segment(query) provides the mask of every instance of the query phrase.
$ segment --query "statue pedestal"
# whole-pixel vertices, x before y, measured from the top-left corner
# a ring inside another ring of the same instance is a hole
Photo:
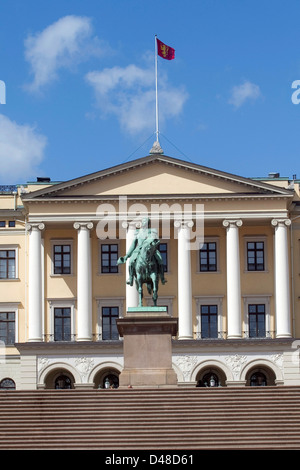
[[[171,338],[177,334],[177,320],[167,315],[166,307],[138,307],[128,309],[126,317],[117,320],[117,325],[120,336],[124,338],[124,368],[119,377],[119,383],[120,387],[152,387],[177,386],[177,378],[176,374],[172,368],[172,349]]]

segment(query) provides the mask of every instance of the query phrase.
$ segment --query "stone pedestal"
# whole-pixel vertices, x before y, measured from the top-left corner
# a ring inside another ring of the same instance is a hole
[[[119,383],[120,387],[152,387],[177,386],[177,378],[176,374],[172,368],[172,345],[171,341],[172,337],[176,335],[178,326],[177,320],[168,315],[165,307],[138,307],[136,308],[129,308],[125,317],[117,320],[117,325],[120,336],[124,338],[124,368],[119,377]]]

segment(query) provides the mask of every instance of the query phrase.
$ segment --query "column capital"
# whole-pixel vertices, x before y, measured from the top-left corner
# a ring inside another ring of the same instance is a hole
[[[75,222],[73,225],[73,227],[77,230],[84,228],[89,229],[87,230],[91,230],[93,228],[94,224],[91,222]]]
[[[39,230],[41,231],[45,229],[45,224],[40,222],[41,223],[26,223],[25,227],[28,232],[29,232],[33,230]]]
[[[281,226],[285,226],[287,227],[291,225],[291,221],[292,220],[283,218],[281,219],[272,219],[271,221],[271,225],[274,227]]]
[[[175,220],[174,221],[174,226],[177,228],[192,228],[194,224],[195,223],[191,220],[187,220],[177,219]]]
[[[223,221],[223,226],[226,228],[235,227],[233,226],[240,227],[243,225],[243,221],[240,219],[226,219],[224,220]]]
[[[123,220],[121,224],[124,229],[136,229],[141,228],[142,222],[140,221],[127,221]]]

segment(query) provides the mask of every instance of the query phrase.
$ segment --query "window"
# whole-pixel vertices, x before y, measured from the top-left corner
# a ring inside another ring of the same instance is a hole
[[[69,244],[55,244],[53,250],[54,248],[54,274],[71,274],[71,245]]]
[[[205,242],[200,250],[199,254],[200,258],[200,272],[208,272],[217,271],[217,243],[215,242]]]
[[[14,249],[1,249],[0,252],[0,279],[15,279],[16,277],[16,250]]]
[[[0,389],[11,390],[15,390],[16,386],[14,381],[13,380],[9,378],[4,378],[6,379],[1,380],[0,385]]]
[[[55,389],[71,389],[72,387],[72,382],[70,378],[68,376],[64,375],[60,375],[60,376],[56,378],[54,386]]]
[[[247,270],[250,271],[264,271],[265,269],[264,250],[264,242],[262,241],[248,241],[247,244]]]
[[[54,341],[71,341],[71,307],[55,307],[54,310]]]
[[[168,272],[168,247],[167,243],[160,243],[158,249],[161,254],[163,262],[164,270],[164,272]]]
[[[213,296],[195,296],[196,304],[197,317],[196,318],[196,327],[194,332],[196,339],[223,339],[225,334],[224,326],[224,320],[222,316],[223,300],[223,295],[215,295]]]
[[[15,221],[9,221],[8,225],[10,226],[8,227],[15,227],[16,223],[15,225]]]
[[[265,304],[249,304],[248,307],[249,329],[249,337],[256,338],[266,337],[266,332],[265,309]]]
[[[250,386],[267,386],[267,380],[265,374],[264,374],[261,372],[257,372],[253,374],[252,375],[250,378]]]
[[[1,341],[6,345],[13,345],[15,341],[15,312],[0,312],[0,341]]]
[[[2,228],[6,226],[6,222],[4,221],[0,221],[0,228]]]
[[[115,306],[109,306],[105,307],[102,307],[102,339],[105,340],[117,340],[119,339],[119,335],[116,322],[116,319],[119,318],[119,307]]]
[[[118,267],[117,263],[118,257],[118,244],[101,244],[101,273],[118,273]]]
[[[218,336],[218,306],[216,305],[201,305],[201,338],[217,338]]]

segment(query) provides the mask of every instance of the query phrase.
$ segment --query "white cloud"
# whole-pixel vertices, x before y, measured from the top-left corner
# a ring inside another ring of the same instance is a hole
[[[62,18],[50,25],[42,31],[33,36],[29,36],[25,41],[25,58],[30,63],[33,75],[33,81],[26,87],[31,91],[36,92],[49,83],[53,82],[57,77],[58,70],[64,68],[69,68],[93,55],[98,55],[103,52],[98,37],[92,37],[92,27],[90,18],[70,15]]]
[[[155,130],[155,87],[154,70],[151,68],[142,68],[132,64],[124,68],[118,67],[108,68],[101,71],[94,71],[87,74],[86,79],[87,83],[92,86],[95,92],[97,107],[101,110],[102,116],[115,115],[119,121],[121,126],[124,131],[134,134],[146,130]],[[167,118],[172,118],[178,116],[182,111],[183,107],[188,95],[184,88],[175,88],[169,84],[166,75],[160,77],[159,88],[159,118],[161,123]]]
[[[245,81],[243,84],[233,87],[229,101],[229,103],[234,105],[237,109],[238,108],[244,104],[247,100],[255,100],[261,96],[261,92],[259,86],[255,84],[248,81]]]
[[[3,184],[11,184],[19,182],[25,182],[27,177],[32,177],[38,166],[44,158],[44,152],[47,141],[46,137],[36,131],[34,127],[26,124],[20,125],[12,121],[7,117],[0,114],[0,176]]]

